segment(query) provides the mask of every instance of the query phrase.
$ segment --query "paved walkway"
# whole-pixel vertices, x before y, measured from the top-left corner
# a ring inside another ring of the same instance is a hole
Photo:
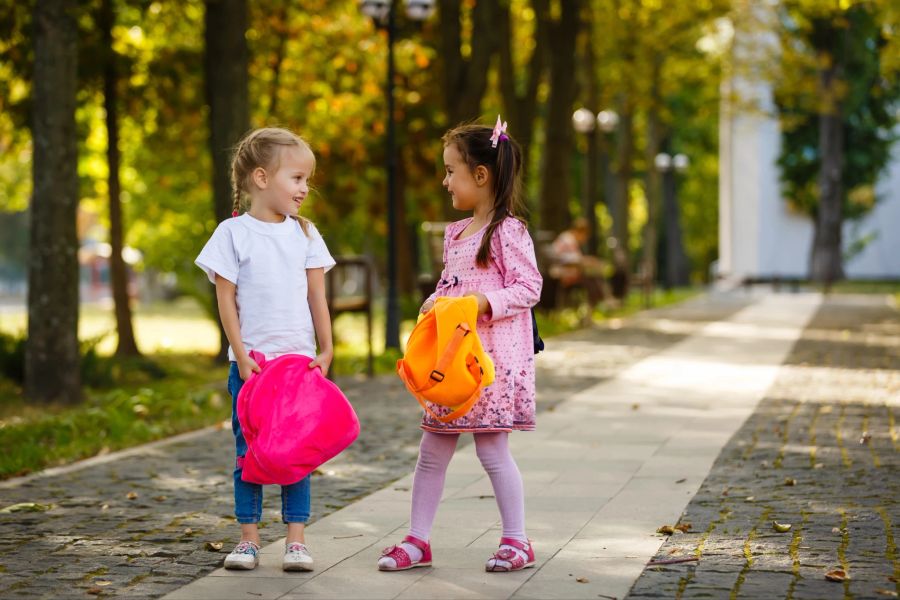
[[[220,570],[166,596],[172,600],[210,598],[461,598],[465,597],[568,598],[624,597],[664,541],[655,531],[661,524],[676,523],[706,477],[720,451],[752,412],[775,380],[778,370],[820,303],[819,295],[765,295],[730,317],[706,325],[681,342],[637,362],[614,377],[575,394],[540,417],[538,432],[513,435],[513,449],[525,479],[529,530],[538,551],[539,568],[512,574],[484,574],[483,562],[495,549],[499,533],[497,512],[489,483],[469,445],[458,452],[450,468],[446,491],[433,534],[435,567],[388,575],[372,570],[381,548],[401,538],[408,520],[410,476],[318,521],[309,528],[308,541],[317,559],[318,570],[310,574],[284,574],[280,569],[281,540],[263,548],[261,566],[255,572],[238,574]],[[572,359],[589,368],[591,345],[573,349]],[[673,331],[685,325],[673,320]]]
[[[672,535],[657,553],[656,560],[698,559],[646,569],[631,591],[628,598],[784,598],[790,600],[833,598],[896,598],[900,590],[900,430],[900,313],[881,296],[834,296],[826,299],[794,348],[762,403],[721,452],[711,472],[681,517],[681,522],[692,524],[689,531]],[[829,581],[824,575],[841,569],[847,576],[841,581]],[[772,521],[791,526],[789,531],[775,531]]]
[[[232,513],[231,470],[233,441],[230,430],[213,428],[46,471],[33,476],[0,482],[0,508],[23,502],[35,502],[49,508],[42,512],[0,513],[0,598],[61,598],[90,592],[115,597],[157,598],[215,570],[236,540],[237,530]],[[712,322],[725,319],[748,305],[753,299],[739,295],[713,298],[703,296],[686,303],[645,312],[548,340],[548,350],[538,357],[538,421],[576,393],[613,378],[640,361],[685,340]],[[357,411],[363,426],[358,441],[313,478],[313,519],[320,519],[410,473],[414,466],[420,433],[415,415],[417,409],[395,376],[372,379],[341,378],[340,384]],[[266,489],[261,537],[265,543],[276,542],[285,532],[281,524],[277,488]],[[222,401],[222,420],[229,417],[229,405]],[[223,544],[221,552],[206,543]],[[523,442],[535,438],[523,434]]]

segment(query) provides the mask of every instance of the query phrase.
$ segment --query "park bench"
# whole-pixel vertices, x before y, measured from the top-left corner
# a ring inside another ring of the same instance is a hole
[[[366,317],[367,341],[367,373],[370,377],[374,374],[373,351],[373,283],[375,268],[372,260],[369,256],[355,255],[353,256],[335,256],[336,265],[326,275],[326,295],[329,310],[332,320],[342,313],[364,313]]]

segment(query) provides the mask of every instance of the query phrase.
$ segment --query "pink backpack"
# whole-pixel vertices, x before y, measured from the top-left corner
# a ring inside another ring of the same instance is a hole
[[[242,463],[242,480],[253,483],[289,485],[297,482],[351,445],[358,435],[360,428],[358,419],[351,405],[336,385],[324,377],[318,368],[309,369],[310,357],[294,354],[284,355],[267,362],[261,353],[253,351],[249,354],[261,367],[261,373],[251,375],[239,392],[237,408],[241,429],[248,446],[248,451]]]

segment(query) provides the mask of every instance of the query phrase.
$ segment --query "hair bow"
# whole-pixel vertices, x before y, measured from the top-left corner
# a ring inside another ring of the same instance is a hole
[[[506,133],[508,122],[502,121],[500,115],[498,115],[497,121],[493,129],[491,137],[492,148],[496,148],[499,141],[502,140],[508,140]]]

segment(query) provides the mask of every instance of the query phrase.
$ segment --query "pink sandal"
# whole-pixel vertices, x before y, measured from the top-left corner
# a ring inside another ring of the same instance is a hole
[[[422,558],[417,561],[413,561],[405,549],[399,545],[392,546],[383,550],[382,557],[392,558],[395,563],[394,567],[383,565],[379,560],[378,568],[382,571],[401,571],[419,567],[429,567],[432,563],[432,558],[430,544],[412,536],[407,535],[403,541],[417,548],[422,551]]]
[[[526,543],[512,538],[501,538],[500,545],[508,545],[520,550],[526,554],[527,560],[522,558],[520,554],[515,551],[508,548],[503,548],[497,551],[491,559],[486,563],[485,570],[488,572],[509,572],[534,567],[536,563],[533,546],[530,540]],[[497,563],[502,561],[510,566],[502,566]]]

